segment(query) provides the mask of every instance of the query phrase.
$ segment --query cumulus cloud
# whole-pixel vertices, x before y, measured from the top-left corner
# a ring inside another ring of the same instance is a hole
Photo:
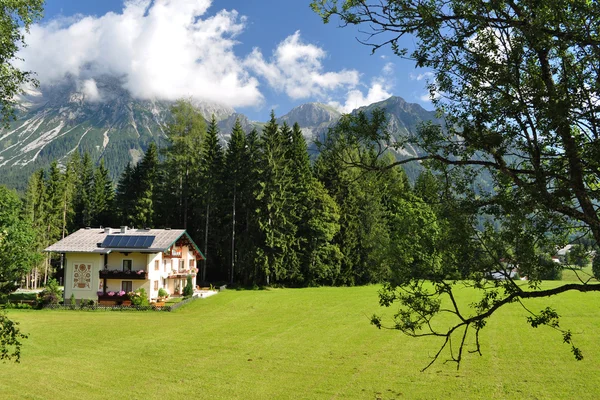
[[[96,102],[101,99],[99,91],[95,79],[87,79],[82,82],[81,86],[81,90],[84,95],[86,100],[92,102]]]
[[[347,91],[344,102],[333,101],[329,101],[328,104],[334,107],[343,113],[348,113],[360,107],[372,104],[373,103],[385,100],[392,96],[391,91],[395,85],[395,80],[393,79],[394,65],[393,63],[386,63],[381,71],[382,75],[374,78],[371,83],[366,95],[359,88],[354,88]]]
[[[326,56],[326,52],[320,47],[302,42],[300,32],[296,31],[293,35],[289,36],[278,45],[270,59],[266,61],[260,49],[255,48],[245,61],[245,65],[258,75],[263,77],[276,91],[284,92],[293,99],[302,99],[312,97],[324,97],[327,92],[348,86],[353,87],[359,83],[359,73],[354,70],[342,70],[338,72],[325,72],[322,61]]]
[[[244,29],[245,19],[235,11],[222,10],[211,16],[206,15],[212,0],[130,0],[125,2],[122,13],[109,12],[103,16],[79,16],[54,20],[44,25],[34,25],[27,39],[28,46],[18,55],[26,60],[21,68],[36,71],[41,84],[50,84],[61,80],[68,74],[79,80],[80,86],[90,101],[98,101],[102,96],[93,78],[103,75],[110,75],[120,77],[124,87],[135,97],[173,100],[182,97],[192,97],[199,100],[211,100],[235,107],[254,105],[263,101],[258,80],[250,75],[234,52],[237,37]]]

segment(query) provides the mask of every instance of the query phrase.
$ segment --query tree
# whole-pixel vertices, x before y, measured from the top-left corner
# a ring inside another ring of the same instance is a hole
[[[37,85],[38,83],[31,72],[23,71],[13,65],[15,60],[20,60],[16,56],[19,48],[26,45],[24,32],[29,32],[29,28],[33,22],[42,18],[44,0],[4,0],[0,9],[0,57],[2,68],[0,84],[0,113],[2,124],[6,127],[15,114],[14,109],[16,102],[16,95],[22,93],[24,84]]]
[[[224,152],[218,137],[219,131],[214,113],[206,131],[206,137],[203,143],[201,156],[199,176],[201,179],[196,191],[196,198],[198,205],[204,206],[196,212],[200,220],[201,214],[204,218],[203,239],[205,260],[203,261],[201,273],[201,280],[204,282],[206,278],[206,271],[209,248],[212,248],[211,265],[219,265],[220,258],[219,249],[220,233],[218,229],[218,207],[221,202],[223,182]],[[195,181],[200,181],[197,177]]]
[[[95,170],[93,174],[92,199],[92,221],[95,226],[111,226],[113,221],[113,213],[114,191],[113,184],[108,171],[105,166],[104,159],[101,159],[99,165]]]
[[[256,198],[258,204],[257,211],[257,219],[260,230],[260,238],[256,250],[258,263],[267,283],[298,279],[299,269],[299,264],[296,251],[297,245],[297,228],[293,209],[292,172],[287,161],[289,142],[292,130],[284,123],[280,130],[273,111],[271,113],[271,119],[265,126],[260,140],[259,181],[259,187]]]
[[[575,244],[570,250],[567,254],[567,262],[580,268],[587,266],[589,264],[591,255],[587,249],[583,245],[579,244]]]
[[[132,173],[133,181],[128,183],[135,188],[132,201],[134,211],[132,219],[134,226],[149,227],[153,227],[155,223],[155,210],[157,201],[158,189],[157,181],[159,172],[159,167],[158,150],[155,143],[150,143],[142,160],[135,168]]]
[[[18,287],[18,281],[41,261],[41,256],[36,250],[36,234],[30,223],[22,218],[22,205],[16,193],[8,189],[4,186],[0,186],[0,297],[4,298]],[[21,339],[26,338],[20,331],[16,323],[8,319],[4,313],[0,313],[0,359],[14,359],[17,363],[20,357]]]
[[[533,273],[544,268],[535,247],[573,226],[582,231],[588,231],[600,243],[600,216],[598,212],[600,173],[598,138],[599,132],[599,87],[600,39],[597,34],[600,23],[600,8],[592,1],[517,1],[451,0],[447,1],[391,0],[376,2],[345,0],[313,0],[311,5],[327,22],[336,15],[345,24],[364,25],[370,30],[366,43],[375,50],[389,45],[396,54],[414,60],[416,66],[431,69],[435,78],[429,85],[432,100],[445,121],[444,126],[424,125],[413,140],[430,154],[419,158],[432,160],[431,165],[443,171],[455,170],[456,182],[462,185],[468,178],[486,173],[496,189],[485,193],[470,192],[461,199],[477,215],[488,215],[496,225],[480,231],[470,241],[479,254],[468,276],[474,286],[484,290],[483,300],[474,305],[470,318],[456,303],[453,312],[461,321],[446,330],[433,330],[428,322],[441,311],[431,295],[444,295],[453,299],[453,283],[444,280],[440,275],[434,276],[433,289],[428,290],[420,280],[406,280],[399,286],[390,285],[382,295],[382,303],[389,305],[396,301],[403,305],[395,327],[412,336],[435,335],[442,337],[443,344],[434,361],[451,342],[451,336],[458,335],[458,349],[450,357],[460,366],[467,333],[473,328],[477,339],[487,320],[504,305],[525,299],[551,296],[570,291],[600,291],[600,284],[589,281],[565,284],[549,289],[539,288],[537,279],[530,280],[530,287],[518,285],[509,278],[501,283],[483,280],[486,269],[499,267],[501,254]],[[558,328],[558,314],[550,307],[528,318],[533,327],[543,324]],[[361,136],[360,140],[394,147],[403,145],[403,141],[392,142],[390,134],[381,129],[376,137]],[[570,345],[576,359],[582,359],[582,353],[573,343],[571,332],[562,330],[563,340]],[[414,52],[401,45],[404,36],[414,37]],[[397,161],[396,166],[416,159]],[[478,339],[474,350],[481,353]],[[381,327],[381,321],[374,317],[373,322]]]
[[[166,125],[165,129],[169,146],[165,150],[165,169],[167,181],[162,186],[161,201],[163,205],[161,219],[181,226],[186,230],[191,221],[192,179],[199,177],[199,163],[202,150],[202,146],[206,133],[206,125],[201,114],[189,101],[179,100],[171,109],[172,121]],[[173,207],[173,199],[177,202],[177,206]]]
[[[93,163],[89,154],[86,152],[80,162],[78,155],[73,159],[74,165],[77,169],[77,179],[75,183],[75,190],[76,196],[74,200],[75,216],[75,223],[78,228],[91,226],[93,221],[94,215],[94,170]]]
[[[128,162],[118,182],[115,195],[117,212],[121,224],[128,226],[133,226],[134,224],[136,199],[134,191],[134,168],[132,167],[130,162]]]
[[[238,223],[239,204],[243,204],[244,197],[243,196],[244,190],[248,185],[247,176],[248,178],[249,159],[248,150],[246,144],[246,138],[239,119],[236,119],[228,145],[225,157],[225,177],[223,180],[228,199],[231,205],[231,226],[229,230],[231,237],[231,246],[229,254],[230,268],[230,283],[234,283],[236,259],[237,260],[236,244],[235,240],[243,231],[243,223]]]

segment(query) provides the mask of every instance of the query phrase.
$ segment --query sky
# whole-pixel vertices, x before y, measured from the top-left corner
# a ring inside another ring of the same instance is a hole
[[[25,60],[18,66],[35,72],[42,85],[59,82],[68,74],[75,78],[88,101],[103,101],[102,88],[96,85],[96,77],[103,75],[119,76],[123,86],[135,97],[171,100],[186,98],[216,102],[229,106],[255,120],[266,121],[271,110],[282,116],[294,107],[307,102],[322,102],[345,112],[396,95],[431,110],[426,87],[429,75],[426,71],[416,70],[412,62],[398,58],[387,48],[374,53],[356,40],[365,36],[355,27],[340,28],[335,20],[326,25],[309,7],[309,0],[46,0],[44,19],[32,27],[26,39],[27,45],[18,55]]]

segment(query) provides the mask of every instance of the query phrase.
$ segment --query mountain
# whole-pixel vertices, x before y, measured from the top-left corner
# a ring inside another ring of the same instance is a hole
[[[165,145],[165,135],[162,128],[169,118],[172,102],[134,99],[124,88],[119,80],[111,77],[95,78],[97,91],[90,91],[72,79],[52,86],[45,86],[38,90],[28,90],[19,100],[17,120],[7,129],[0,131],[0,183],[24,191],[29,176],[35,171],[47,167],[54,159],[63,164],[74,151],[89,152],[94,161],[103,158],[113,178],[117,178],[128,162],[138,162],[150,142],[157,142],[160,147]],[[332,107],[318,103],[309,103],[298,106],[279,118],[278,123],[299,124],[309,144],[316,138],[322,137],[341,118],[341,114]],[[363,108],[367,113],[375,107],[383,108],[388,115],[391,129],[399,134],[415,134],[417,125],[420,121],[434,119],[436,115],[415,104],[411,104],[398,97],[392,98]],[[208,120],[213,113],[219,124],[222,138],[226,141],[236,120],[240,121],[245,132],[255,128],[260,131],[264,123],[251,121],[231,108],[212,103],[199,102],[194,104]],[[419,149],[408,148],[399,152],[398,156],[418,155]],[[310,149],[314,151],[316,146],[310,145]]]

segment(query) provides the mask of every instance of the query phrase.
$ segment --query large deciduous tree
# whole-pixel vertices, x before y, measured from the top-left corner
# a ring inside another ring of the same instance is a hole
[[[41,256],[36,250],[36,233],[30,222],[23,219],[22,205],[16,193],[0,185],[0,297],[4,297],[18,287],[18,281],[27,273],[41,260]],[[19,361],[21,345],[21,339],[25,338],[18,328],[18,324],[8,319],[4,313],[0,313],[0,360],[5,359]]]
[[[7,126],[9,122],[15,116],[14,107],[16,103],[16,95],[21,93],[25,84],[37,85],[37,81],[33,76],[33,72],[23,71],[14,65],[18,59],[16,55],[20,47],[26,45],[24,33],[28,31],[31,24],[42,17],[44,0],[3,0],[0,6],[0,59],[1,63],[0,82],[0,119],[2,125]]]
[[[432,100],[445,121],[444,126],[424,125],[413,139],[430,154],[424,157],[445,174],[452,174],[467,194],[460,200],[479,216],[486,215],[489,222],[467,241],[473,244],[473,268],[466,275],[476,287],[483,289],[483,299],[467,312],[452,301],[452,311],[460,321],[446,330],[432,329],[429,321],[442,310],[436,296],[446,295],[453,300],[453,284],[440,275],[432,274],[433,287],[415,279],[403,280],[400,286],[390,285],[381,298],[385,305],[398,300],[402,305],[394,326],[411,335],[438,335],[444,339],[442,348],[452,343],[451,337],[458,334],[458,350],[450,356],[459,365],[468,331],[473,328],[476,338],[490,316],[506,304],[573,291],[600,291],[600,284],[583,276],[579,282],[539,289],[537,280],[549,266],[543,260],[543,251],[553,246],[552,239],[571,227],[588,232],[600,243],[600,218],[598,214],[600,173],[600,8],[595,1],[583,0],[514,1],[454,0],[385,0],[381,1],[331,0],[313,0],[311,5],[327,22],[338,16],[342,24],[359,25],[368,32],[364,42],[375,50],[389,45],[398,56],[412,59],[417,67],[428,69],[434,74],[429,86]],[[482,279],[493,270],[509,273],[507,265],[516,265],[532,279],[529,286],[507,279],[499,283]],[[494,190],[487,192],[470,191],[464,183],[474,176],[483,174],[493,181]],[[558,328],[558,315],[555,310],[548,308],[528,318],[532,325],[546,324]],[[396,147],[404,145],[382,129],[375,136],[363,135],[359,140]],[[569,344],[576,358],[582,358],[581,351],[573,345],[570,331],[562,331],[564,341]],[[412,51],[403,46],[405,37],[411,37]],[[477,339],[475,351],[481,350]]]

